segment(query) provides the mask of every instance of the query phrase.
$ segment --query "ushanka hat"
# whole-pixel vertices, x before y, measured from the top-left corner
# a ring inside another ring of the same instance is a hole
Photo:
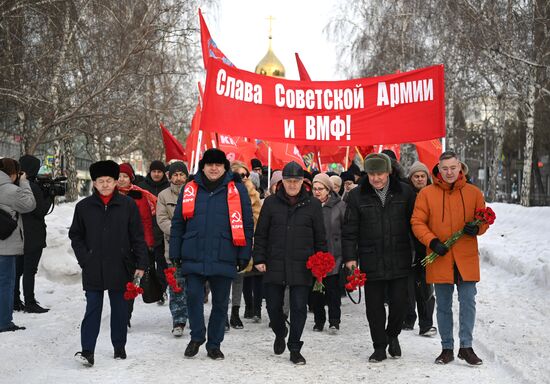
[[[111,160],[105,160],[99,161],[91,164],[89,170],[92,181],[95,181],[97,178],[107,176],[111,177],[116,180],[118,180],[119,174],[119,165],[115,162]]]
[[[226,155],[222,150],[215,148],[211,148],[204,152],[202,159],[199,162],[199,169],[203,169],[205,164],[223,164],[226,171],[230,171],[230,163],[228,159],[227,161]]]
[[[391,164],[391,160],[389,156],[383,153],[371,153],[365,158],[364,165],[365,172],[370,173],[391,173],[392,169]]]

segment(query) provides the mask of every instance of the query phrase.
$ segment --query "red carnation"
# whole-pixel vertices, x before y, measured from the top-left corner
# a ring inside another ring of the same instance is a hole
[[[333,255],[327,252],[318,252],[313,255],[309,257],[306,263],[306,267],[311,270],[312,274],[316,279],[313,289],[313,291],[318,291],[324,293],[324,286],[322,283],[323,278],[333,269],[336,263]]]
[[[179,285],[175,276],[176,271],[176,267],[169,267],[171,268],[166,268],[164,271],[168,285],[171,287],[174,293],[179,293],[183,291],[183,290]]]

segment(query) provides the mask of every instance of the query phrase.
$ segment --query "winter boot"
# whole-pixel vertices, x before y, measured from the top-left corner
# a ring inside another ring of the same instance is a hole
[[[473,365],[482,365],[483,361],[477,356],[473,350],[473,348],[469,347],[471,348],[460,348],[457,357],[461,359],[466,361],[468,364]]]
[[[231,328],[232,327],[236,329],[241,329],[243,328],[243,324],[239,316],[239,306],[232,306],[230,321]]]
[[[444,365],[449,363],[453,361],[454,359],[453,349],[443,349],[440,355],[435,359],[435,363],[438,364],[442,364]]]
[[[220,349],[211,349],[207,351],[207,356],[214,360],[222,360],[224,359],[224,355],[221,351]]]
[[[84,350],[80,352],[78,352],[74,355],[75,359],[81,363],[85,366],[90,367],[94,365],[94,353],[91,351]]]
[[[385,349],[380,349],[375,349],[374,353],[369,357],[369,362],[374,363],[382,362],[382,361],[387,359],[387,357]]]
[[[15,300],[14,298],[13,310],[16,311],[21,311],[25,309],[24,303],[22,302],[20,298],[16,298]]]
[[[304,365],[306,364],[306,360],[305,359],[300,352],[301,351],[290,351],[290,360],[293,364],[298,365]]]
[[[286,343],[285,339],[288,333],[288,329],[286,326],[283,335],[279,336],[276,336],[273,347],[275,355],[280,355],[284,352],[286,347]]]
[[[400,344],[399,343],[397,335],[396,337],[389,337],[388,351],[390,355],[394,358],[400,358],[402,353],[401,352]]]
[[[249,306],[245,306],[244,316],[242,316],[246,319],[252,319],[253,315],[253,309]]]
[[[185,353],[184,351],[184,356],[190,358],[190,357],[194,357],[198,352],[200,347],[204,342],[205,341],[200,342],[191,340],[186,348]]]
[[[124,347],[120,347],[118,348],[114,348],[114,359],[126,359],[127,355]]]
[[[19,326],[15,325],[12,321],[7,327],[0,330],[0,333],[5,332],[12,332],[20,330],[24,330],[27,328],[23,326]]]
[[[49,311],[49,309],[41,307],[37,301],[31,301],[25,303],[23,310],[28,313],[45,313]]]

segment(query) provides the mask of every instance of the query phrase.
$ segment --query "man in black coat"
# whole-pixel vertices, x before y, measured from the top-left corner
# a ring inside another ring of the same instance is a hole
[[[137,205],[131,198],[118,193],[116,189],[116,181],[119,175],[118,163],[108,160],[94,163],[90,166],[90,174],[93,181],[94,193],[77,204],[75,210],[72,224],[69,231],[69,237],[77,260],[82,269],[82,279],[86,297],[86,312],[81,325],[81,338],[82,350],[74,356],[86,366],[94,365],[94,352],[100,328],[104,291],[108,290],[111,312],[111,339],[114,349],[114,359],[126,359],[125,347],[127,335],[128,305],[124,298],[126,284],[136,276],[141,277],[148,264],[147,247],[145,242],[142,224]],[[137,270],[132,271],[137,264]]]
[[[166,168],[163,162],[159,160],[153,160],[149,167],[149,172],[143,181],[138,184],[137,185],[158,197],[158,194],[165,189],[170,187],[170,183],[166,175]],[[166,279],[163,271],[168,267],[165,257],[165,253],[164,234],[158,225],[156,215],[153,218],[153,231],[155,241],[153,251],[153,255],[156,265],[157,275],[161,283],[163,292],[165,292],[167,287]],[[163,297],[157,304],[164,304],[166,295],[163,295]]]
[[[275,334],[274,353],[279,355],[285,351],[285,338],[288,331],[286,327],[283,306],[285,287],[290,286],[290,333],[288,341],[288,348],[290,352],[290,360],[295,364],[305,364],[306,360],[300,353],[303,343],[300,339],[306,322],[308,297],[313,280],[311,272],[305,267],[309,257],[319,251],[327,252],[327,247],[321,202],[310,195],[303,183],[304,172],[300,165],[295,162],[289,162],[282,171],[283,179],[276,192],[265,199],[256,227],[253,258],[257,269],[261,272],[265,272],[264,278],[267,307],[272,329]]]
[[[24,155],[19,160],[21,170],[25,172],[36,202],[36,208],[31,212],[22,214],[24,237],[24,256],[17,258],[16,271],[16,277],[14,295],[14,310],[23,310],[30,313],[44,313],[50,310],[42,307],[41,307],[35,298],[34,290],[35,284],[35,277],[43,250],[46,246],[46,230],[45,217],[49,210],[53,202],[53,198],[47,191],[43,191],[36,182],[36,178],[40,168],[40,160],[32,155]],[[24,305],[21,300],[20,295],[20,284],[21,276],[23,281]]]
[[[364,163],[368,177],[356,188],[350,192],[342,235],[342,247],[344,261],[348,270],[356,266],[359,258],[360,269],[366,273],[365,296],[367,317],[375,351],[369,358],[369,362],[379,362],[386,359],[386,346],[391,357],[398,358],[402,355],[398,339],[407,308],[407,278],[412,265],[412,235],[410,222],[415,200],[415,194],[409,186],[392,175],[391,160],[387,155],[374,153],[367,156]],[[389,297],[389,314],[386,328],[386,313],[384,302],[386,291]]]

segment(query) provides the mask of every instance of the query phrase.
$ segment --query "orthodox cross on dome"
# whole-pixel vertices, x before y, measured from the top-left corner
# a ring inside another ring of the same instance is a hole
[[[269,19],[269,38],[271,41],[272,37],[272,23],[274,19],[275,21],[275,18],[274,17],[270,15],[267,19],[268,21]]]

